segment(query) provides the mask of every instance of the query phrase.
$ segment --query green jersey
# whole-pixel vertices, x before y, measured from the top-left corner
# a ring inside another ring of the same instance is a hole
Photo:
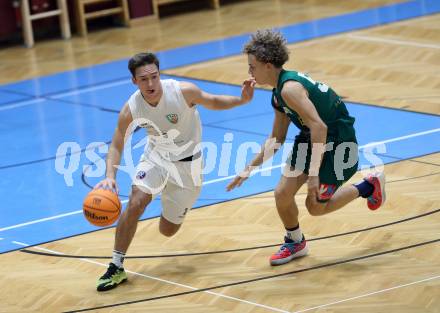
[[[281,95],[281,91],[285,82],[292,80],[298,82],[307,90],[309,99],[310,99],[323,122],[327,125],[328,131],[328,136],[332,138],[339,139],[339,141],[356,141],[355,132],[353,125],[355,120],[348,112],[344,103],[338,95],[329,87],[323,83],[317,82],[305,74],[300,72],[281,70],[278,80],[277,87],[273,89],[272,102],[272,106],[277,110],[286,114],[295,125],[303,132],[309,132],[308,128],[304,123],[299,115],[287,105]]]

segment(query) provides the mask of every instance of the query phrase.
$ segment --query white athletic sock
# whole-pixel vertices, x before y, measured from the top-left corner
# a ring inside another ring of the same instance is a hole
[[[302,232],[299,226],[298,224],[298,226],[292,229],[286,229],[286,236],[287,238],[292,240],[296,242],[301,242],[302,238]]]
[[[113,250],[113,254],[112,263],[116,265],[117,267],[122,268],[123,266],[124,259],[125,257],[125,253],[115,250]]]

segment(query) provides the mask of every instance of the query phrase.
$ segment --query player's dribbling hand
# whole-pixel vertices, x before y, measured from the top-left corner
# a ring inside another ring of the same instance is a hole
[[[241,100],[242,98],[243,103],[246,103],[252,100],[254,93],[254,87],[256,83],[255,79],[253,78],[249,78],[244,81],[242,85]]]
[[[104,179],[95,185],[94,189],[103,189],[110,190],[117,194],[119,193],[119,190],[115,179],[111,178],[106,178]]]

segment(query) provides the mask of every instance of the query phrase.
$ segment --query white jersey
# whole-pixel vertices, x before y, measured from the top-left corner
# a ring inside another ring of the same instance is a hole
[[[184,98],[178,81],[170,79],[161,80],[163,92],[162,96],[157,106],[152,106],[145,101],[139,89],[129,98],[128,102],[131,113],[136,125],[147,129],[148,141],[145,147],[144,156],[148,157],[153,151],[157,152],[171,161],[177,161],[193,155],[200,151],[201,133],[201,124],[198,112],[194,106],[190,108]]]

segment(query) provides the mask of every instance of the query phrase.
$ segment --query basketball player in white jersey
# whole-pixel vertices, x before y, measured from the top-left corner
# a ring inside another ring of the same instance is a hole
[[[241,97],[208,94],[190,82],[179,82],[171,79],[160,80],[159,61],[153,53],[139,53],[131,58],[128,65],[134,84],[138,87],[121,110],[106,161],[106,178],[97,184],[94,188],[107,188],[119,193],[116,181],[116,173],[127,136],[134,126],[146,128],[148,135],[148,142],[140,162],[137,167],[128,204],[117,224],[112,262],[109,265],[107,272],[98,280],[97,291],[108,291],[128,279],[123,267],[124,256],[136,232],[138,220],[154,197],[161,193],[162,213],[159,223],[159,232],[166,236],[173,236],[179,229],[187,212],[195,202],[200,192],[202,164],[200,148],[201,138],[201,123],[195,105],[199,104],[208,109],[217,110],[229,109],[246,103],[252,100],[255,82],[250,78],[243,83]]]

